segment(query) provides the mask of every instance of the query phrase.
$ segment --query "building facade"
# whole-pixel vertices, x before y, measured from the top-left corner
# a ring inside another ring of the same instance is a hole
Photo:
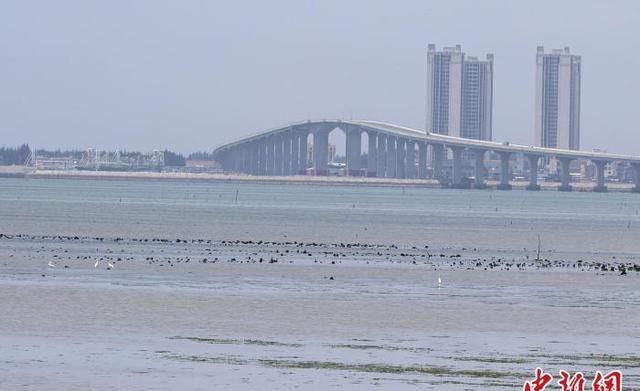
[[[486,61],[482,61],[475,57],[466,57],[463,62],[462,81],[461,129],[461,136],[467,138],[486,140],[492,140],[492,110],[493,88],[493,55],[489,54]]]
[[[571,55],[568,46],[561,50],[553,50],[549,53],[545,53],[543,46],[538,46],[536,60],[536,102],[535,125],[535,146],[576,150],[580,150],[580,91],[581,69],[581,56]]]
[[[452,48],[445,48],[441,51],[436,51],[435,44],[429,44],[427,62],[427,106],[426,131],[435,133],[484,140],[491,140],[492,136],[493,65],[493,55],[488,54],[485,61],[474,57],[466,57],[459,44]]]

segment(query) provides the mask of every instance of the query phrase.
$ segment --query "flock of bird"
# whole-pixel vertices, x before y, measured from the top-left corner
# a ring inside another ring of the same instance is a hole
[[[73,236],[8,235],[0,233],[0,255],[5,254],[9,258],[21,256],[27,259],[40,260],[45,259],[49,268],[63,267],[68,268],[89,261],[96,269],[103,265],[109,270],[113,270],[118,262],[144,262],[150,265],[175,267],[180,264],[193,263],[212,264],[223,262],[235,264],[290,263],[338,264],[344,261],[357,264],[375,264],[388,263],[406,265],[424,265],[435,271],[460,269],[467,270],[505,271],[518,270],[570,269],[576,271],[617,272],[624,276],[629,271],[640,272],[640,266],[631,259],[586,260],[534,259],[527,253],[521,254],[518,259],[514,253],[497,253],[475,248],[445,248],[435,249],[428,246],[406,246],[363,243],[327,243],[292,241],[215,240],[195,239],[81,237]],[[16,249],[26,246],[15,246],[16,240],[34,249],[30,252],[21,252]],[[438,276],[436,287],[443,288],[442,277]]]

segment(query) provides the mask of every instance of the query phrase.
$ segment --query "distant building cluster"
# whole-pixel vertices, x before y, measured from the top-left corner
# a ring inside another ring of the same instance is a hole
[[[193,153],[186,157],[167,150],[155,150],[150,153],[98,150],[91,147],[85,150],[53,151],[41,149],[31,150],[26,145],[16,149],[8,149],[5,155],[0,148],[0,165],[9,164],[23,164],[38,170],[64,170],[97,171],[156,171],[198,173],[214,173],[221,172],[220,165],[213,159],[209,153],[201,152]],[[15,155],[18,157],[10,161]],[[24,154],[27,158],[20,158]]]
[[[155,150],[149,154],[136,153],[132,154],[122,153],[119,151],[112,152],[93,149],[87,149],[84,153],[82,158],[75,168],[79,170],[106,171],[159,171],[165,166],[165,160],[164,151]]]
[[[427,86],[426,129],[430,132],[457,137],[492,141],[493,84],[494,54],[487,54],[484,60],[466,54],[459,45],[438,50],[434,44],[429,44],[427,54]],[[538,46],[536,56],[536,84],[534,132],[534,146],[563,149],[578,150],[580,146],[580,101],[581,57],[570,53],[570,48],[556,49],[546,53],[543,47]],[[544,170],[552,176],[558,169],[555,161],[545,160]],[[472,157],[466,156],[463,163],[468,166],[473,166]]]

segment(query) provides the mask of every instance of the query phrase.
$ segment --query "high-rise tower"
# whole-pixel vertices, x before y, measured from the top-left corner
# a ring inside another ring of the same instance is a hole
[[[544,53],[544,48],[540,45],[537,49],[536,62],[536,105],[535,128],[535,145],[543,147],[577,150],[580,148],[580,91],[581,69],[581,56],[571,55],[568,46],[561,50],[554,50],[550,53]]]
[[[437,51],[434,44],[428,44],[427,112],[426,127],[427,131],[446,135],[486,140],[491,140],[492,134],[493,63],[493,55],[488,54],[485,61],[479,59],[475,57],[466,57],[459,44],[454,48],[445,48],[441,51]]]

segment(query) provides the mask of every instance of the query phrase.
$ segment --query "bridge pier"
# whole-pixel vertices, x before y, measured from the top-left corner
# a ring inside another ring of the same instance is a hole
[[[427,144],[421,140],[418,144],[418,179],[426,179],[427,175]]]
[[[378,153],[376,145],[377,139],[378,137],[376,133],[371,131],[367,131],[368,137],[367,163],[367,177],[376,177],[377,173],[376,173],[378,166]]]
[[[411,179],[416,178],[415,149],[415,142],[409,139],[406,143],[406,177]]]
[[[457,146],[447,146],[451,151],[453,156],[452,163],[452,180],[451,187],[460,189],[463,188],[469,188],[462,181],[463,177],[462,162],[462,154],[465,148]]]
[[[240,156],[240,163],[239,172],[244,173],[248,173],[249,169],[248,170],[249,158],[248,147],[246,146],[240,146],[238,151]]]
[[[237,160],[234,156],[234,148],[231,148],[227,153],[225,159],[227,171],[235,171],[236,161]]]
[[[258,141],[253,141],[250,146],[250,151],[251,156],[250,165],[250,174],[255,176],[259,175],[259,146],[260,142]]]
[[[233,153],[234,167],[234,171],[237,173],[241,173],[243,169],[244,163],[243,159],[244,161],[243,148],[239,146],[235,148],[234,147]]]
[[[242,157],[243,163],[242,172],[246,174],[250,174],[251,172],[251,159],[252,161],[251,144],[242,146]]]
[[[240,172],[245,173],[249,172],[248,171],[248,167],[247,169],[248,163],[248,154],[247,149],[249,149],[245,146],[241,146],[240,148],[239,146],[240,162]]]
[[[274,137],[275,157],[274,175],[279,176],[283,176],[283,136],[279,135]]]
[[[291,144],[290,171],[291,175],[298,175],[299,167],[299,153],[300,135],[294,131],[291,136]]]
[[[265,139],[259,139],[257,142],[257,146],[256,146],[258,153],[258,169],[257,167],[258,174],[263,176],[266,175],[266,160],[267,162],[266,154],[267,144]]]
[[[235,171],[240,174],[243,170],[244,164],[244,159],[243,148],[238,146],[235,150],[234,156],[235,164]]]
[[[313,163],[314,171],[316,176],[324,176],[328,175],[328,138],[329,132],[322,128],[316,129],[313,133],[314,137],[313,148]]]
[[[240,148],[231,148],[228,154],[228,162],[229,168],[232,172],[236,173],[239,171],[239,167],[241,164],[240,162],[241,158],[239,154],[238,153],[238,149]]]
[[[242,163],[242,172],[246,174],[249,174],[251,170],[250,168],[251,158],[251,150],[250,145],[245,145],[241,147]]]
[[[486,172],[486,168],[484,164],[485,155],[487,150],[481,149],[474,149],[473,151],[475,155],[475,162],[474,173],[475,179],[473,187],[476,189],[486,189],[486,184],[484,179]]]
[[[631,163],[631,167],[633,171],[633,177],[634,187],[632,188],[632,192],[635,193],[640,193],[640,163]]]
[[[433,172],[432,174],[432,178],[438,180],[442,185],[443,179],[442,174],[442,169],[444,149],[444,145],[440,144],[430,144],[432,152],[432,168]]]
[[[387,138],[385,134],[379,133],[377,137],[377,163],[376,175],[379,177],[386,177],[387,155]]]
[[[282,175],[287,176],[291,175],[291,142],[292,138],[290,131],[285,133],[282,137],[283,143],[283,148],[282,169]]]
[[[229,166],[228,163],[228,159],[227,155],[228,153],[229,152],[225,151],[221,153],[218,158],[218,161],[223,169],[223,170],[227,170]]]
[[[526,187],[526,190],[533,191],[539,191],[541,188],[538,183],[538,167],[540,156],[531,154],[525,154],[526,157],[529,161],[529,183]]]
[[[592,160],[596,167],[596,185],[593,190],[595,192],[606,192],[609,190],[605,184],[605,166],[610,162],[603,160]]]
[[[237,147],[235,148],[231,148],[228,154],[229,165],[229,169],[233,172],[236,173],[238,172],[238,168],[240,165],[240,155],[237,153],[238,149]]]
[[[354,127],[349,127],[345,129],[346,137],[346,158],[347,176],[361,176],[361,132],[360,128]]]
[[[299,156],[298,172],[304,174],[302,175],[307,175],[307,169],[309,165],[308,156],[308,140],[309,132],[306,130],[299,134],[300,135],[298,148],[299,152],[298,154]]]
[[[402,138],[397,138],[396,147],[397,162],[397,166],[396,171],[397,169],[396,178],[406,178],[406,165],[405,161],[406,157],[406,140]]]
[[[216,157],[216,160],[220,165],[223,170],[227,167],[224,166],[226,165],[225,160],[225,151],[221,151]]]
[[[498,190],[511,190],[512,186],[510,183],[511,176],[510,171],[510,162],[511,152],[500,151],[498,153],[500,157],[501,161],[500,183],[497,187]]]
[[[266,173],[267,176],[273,176],[275,173],[275,142],[273,137],[269,137],[269,139],[267,140]]]
[[[570,164],[572,159],[568,158],[558,158],[561,168],[561,185],[558,189],[559,191],[568,192],[572,191],[572,188],[570,184]]]
[[[396,141],[396,137],[391,136],[387,136],[387,160],[386,173],[386,177],[391,178],[397,178],[397,158]]]

